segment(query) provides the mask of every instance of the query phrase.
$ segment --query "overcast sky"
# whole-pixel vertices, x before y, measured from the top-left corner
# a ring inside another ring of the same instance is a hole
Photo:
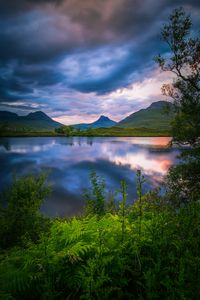
[[[170,81],[170,74],[162,74],[153,60],[154,56],[159,53],[167,53],[167,49],[160,39],[160,30],[173,8],[183,6],[190,15],[197,29],[200,10],[199,1],[193,0],[65,0],[0,0],[0,110],[8,110],[23,115],[40,109],[58,121],[67,124],[93,121],[103,114],[115,120],[120,120],[131,113],[147,106],[153,102],[163,99],[160,89],[162,83]]]

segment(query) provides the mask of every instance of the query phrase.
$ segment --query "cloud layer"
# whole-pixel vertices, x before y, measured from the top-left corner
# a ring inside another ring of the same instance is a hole
[[[155,101],[160,100],[161,96],[159,87],[166,78],[160,75],[153,61],[153,57],[159,52],[163,53],[167,50],[160,40],[159,35],[162,25],[173,8],[179,6],[181,1],[163,0],[159,1],[153,0],[48,0],[6,0],[0,0],[0,109],[15,111],[23,114],[29,111],[41,109],[54,117],[67,123],[74,123],[84,120],[92,121],[100,114],[104,113],[116,119],[122,118],[126,115]],[[200,9],[196,0],[183,0],[181,3],[192,16],[195,26],[197,26]]]

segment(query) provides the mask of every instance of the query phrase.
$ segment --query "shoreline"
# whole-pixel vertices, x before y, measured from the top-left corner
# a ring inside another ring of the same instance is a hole
[[[153,137],[151,138],[160,137],[172,137],[169,135],[108,135],[100,136],[96,135],[98,136],[77,135],[72,136],[58,135],[0,135],[0,138],[14,138],[14,137],[18,138],[22,138],[45,137],[61,137],[65,138],[74,137],[82,137],[80,138],[87,137],[94,138],[98,137],[101,138],[110,137],[142,137],[140,138],[149,137]]]
[[[15,133],[11,132],[13,133],[0,133],[0,138],[13,137],[170,137],[172,136],[168,133],[161,132],[157,133],[145,133],[144,131],[144,134],[137,132],[139,133],[135,133],[131,134],[129,133],[113,134],[96,134],[92,135],[88,134],[82,134],[76,135],[78,134],[70,135],[60,134],[56,133],[48,132],[41,133],[43,132],[35,132],[23,133],[19,132]]]

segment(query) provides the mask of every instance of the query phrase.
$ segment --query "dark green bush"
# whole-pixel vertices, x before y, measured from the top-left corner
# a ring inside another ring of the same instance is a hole
[[[40,232],[45,230],[48,222],[40,212],[39,210],[44,200],[48,195],[50,191],[50,187],[47,185],[45,185],[46,178],[46,174],[42,174],[38,176],[28,176],[15,179],[10,189],[6,192],[4,196],[6,204],[6,207],[0,206],[0,246],[4,248],[19,244],[28,239],[35,242],[39,237]]]

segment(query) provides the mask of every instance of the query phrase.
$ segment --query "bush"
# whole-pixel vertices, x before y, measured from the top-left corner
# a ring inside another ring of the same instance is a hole
[[[35,242],[38,238],[41,231],[45,230],[47,224],[47,220],[41,214],[39,210],[45,198],[49,195],[50,191],[50,187],[47,185],[45,185],[46,178],[46,174],[42,174],[38,176],[28,176],[17,179],[14,179],[13,185],[11,186],[10,190],[7,191],[4,196],[6,204],[6,208],[1,206],[0,211],[1,216],[0,221],[0,246],[4,248],[19,244],[24,240],[28,239]]]

